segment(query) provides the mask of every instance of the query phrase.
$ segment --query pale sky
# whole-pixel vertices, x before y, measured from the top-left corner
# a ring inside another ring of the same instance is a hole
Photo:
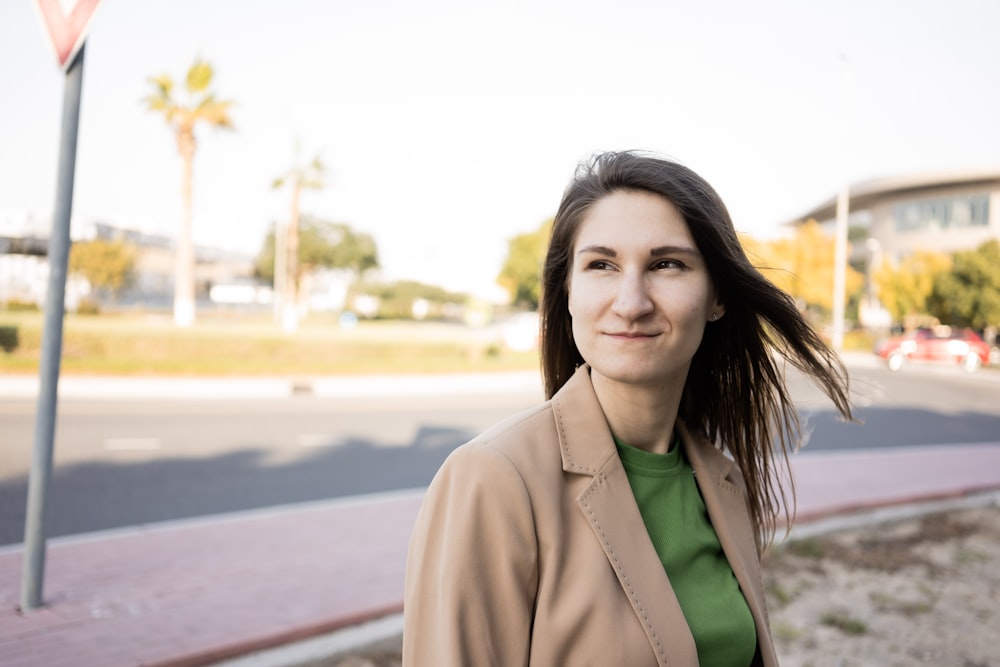
[[[73,217],[174,235],[180,218],[180,159],[164,119],[143,110],[140,100],[149,90],[148,77],[167,72],[179,80],[198,55],[215,66],[218,96],[234,101],[235,132],[201,130],[195,165],[195,240],[256,253],[271,222],[287,215],[289,192],[271,190],[270,183],[293,163],[296,138],[308,159],[319,152],[329,169],[327,189],[304,195],[303,210],[375,235],[386,279],[414,279],[480,295],[490,292],[512,235],[533,230],[553,214],[575,164],[597,150],[637,148],[669,155],[700,172],[720,191],[739,230],[762,236],[834,194],[842,182],[930,171],[1000,167],[1000,2],[989,0],[688,1],[660,0],[399,1],[215,0],[101,0],[87,42]],[[0,0],[0,213],[52,215],[64,81],[30,0]]]

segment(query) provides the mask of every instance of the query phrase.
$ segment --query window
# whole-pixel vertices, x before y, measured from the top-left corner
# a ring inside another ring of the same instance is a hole
[[[893,214],[896,230],[901,232],[919,231],[989,225],[989,195],[983,195],[963,196],[932,199],[898,204],[893,207]]]

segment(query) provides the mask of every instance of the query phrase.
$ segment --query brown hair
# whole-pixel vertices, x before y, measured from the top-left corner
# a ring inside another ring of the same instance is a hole
[[[749,261],[740,243],[726,207],[714,189],[692,170],[675,162],[635,152],[600,153],[581,166],[565,192],[555,218],[543,273],[543,291],[540,305],[542,370],[546,394],[550,399],[584,361],[574,341],[568,307],[568,280],[577,231],[590,206],[603,197],[620,190],[645,191],[660,195],[672,203],[682,215],[705,262],[721,303],[725,305],[725,317],[710,324],[692,361],[681,400],[679,415],[689,430],[703,435],[722,449],[729,451],[743,474],[748,492],[751,519],[765,545],[773,540],[777,519],[782,510],[790,520],[794,506],[794,485],[791,489],[791,503],[778,474],[784,472],[791,478],[786,455],[801,443],[801,428],[797,412],[786,387],[779,356],[811,378],[827,394],[843,417],[852,420],[847,373],[840,359],[803,318],[792,298],[767,280]],[[780,456],[784,467],[776,471],[775,456]]]

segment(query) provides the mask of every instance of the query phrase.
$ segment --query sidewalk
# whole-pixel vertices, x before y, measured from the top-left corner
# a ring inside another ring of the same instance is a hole
[[[415,492],[306,505],[78,537],[53,539],[49,542],[45,586],[46,607],[21,615],[15,609],[20,597],[22,548],[0,550],[0,662],[6,667],[118,666],[133,665],[198,665],[327,632],[400,611],[406,542],[423,492]]]
[[[7,667],[121,667],[138,665],[172,667],[203,665],[308,638],[400,612],[407,540],[423,491],[414,491],[333,501],[51,540],[48,549],[44,608],[22,615],[15,610],[20,598],[22,555],[20,547],[0,549],[0,662]],[[817,522],[859,511],[1000,489],[1000,442],[980,444],[796,455],[793,461],[799,496],[797,531]]]

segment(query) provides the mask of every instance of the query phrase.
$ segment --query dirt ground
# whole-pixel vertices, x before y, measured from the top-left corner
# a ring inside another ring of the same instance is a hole
[[[766,564],[765,575],[769,598],[772,631],[784,667],[888,667],[922,665],[941,667],[1000,667],[1000,507],[991,507],[961,510],[790,543],[775,551]]]
[[[783,667],[888,667],[922,665],[941,667],[1000,667],[1000,507],[992,506],[958,510],[785,543],[773,549],[764,566],[774,640]],[[313,663],[308,667],[398,667],[402,664],[397,644]]]

